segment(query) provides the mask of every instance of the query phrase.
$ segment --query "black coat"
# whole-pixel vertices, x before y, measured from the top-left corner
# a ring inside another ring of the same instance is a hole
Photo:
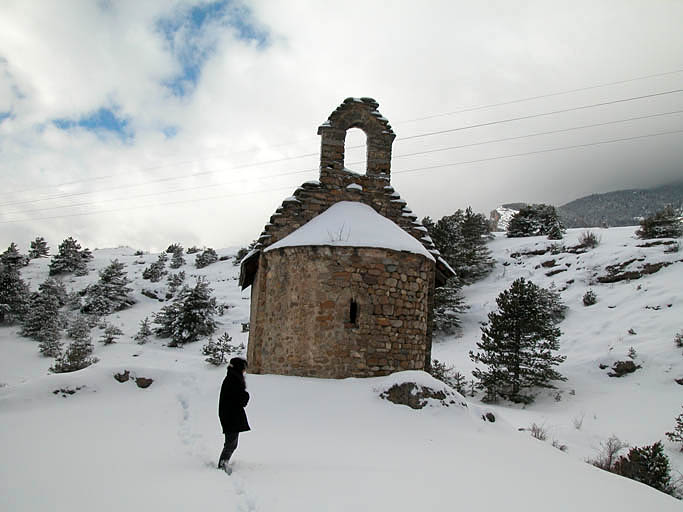
[[[224,433],[231,432],[240,432],[249,431],[250,429],[244,408],[247,404],[249,400],[249,394],[246,390],[244,379],[242,375],[230,368],[223,382],[221,389],[219,403],[219,416],[222,427]]]

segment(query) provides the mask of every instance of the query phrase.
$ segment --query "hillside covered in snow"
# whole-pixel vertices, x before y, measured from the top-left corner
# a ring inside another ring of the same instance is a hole
[[[460,395],[424,372],[404,372],[381,378],[332,380],[248,374],[247,383],[252,398],[246,410],[253,430],[241,436],[230,477],[214,468],[223,440],[217,416],[218,391],[226,368],[207,365],[201,352],[204,340],[173,349],[158,337],[141,346],[133,340],[141,321],[166,305],[167,285],[142,279],[142,270],[158,259],[156,254],[135,255],[132,248],[94,250],[89,275],[64,277],[68,290],[80,290],[97,280],[97,272],[115,258],[125,263],[136,304],[107,318],[124,332],[114,345],[102,345],[98,327],[92,331],[98,363],[74,373],[50,374],[53,360],[39,355],[37,342],[19,335],[20,326],[0,326],[0,510],[191,510],[209,508],[243,511],[442,510],[446,509],[531,511],[622,510],[680,510],[681,502],[644,485],[600,470],[586,463],[612,434],[635,447],[661,440],[675,470],[683,471],[683,453],[663,436],[681,410],[683,355],[672,339],[683,327],[683,252],[672,252],[673,245],[647,245],[633,236],[634,228],[596,229],[602,244],[585,252],[576,248],[581,230],[570,230],[561,246],[542,237],[508,239],[499,234],[489,245],[497,264],[489,277],[464,289],[468,309],[459,334],[435,339],[432,357],[456,367],[468,380],[474,367],[468,355],[480,338],[480,327],[496,306],[495,297],[520,276],[546,287],[555,284],[568,308],[559,349],[568,359],[557,368],[568,379],[555,390],[540,391],[532,405],[484,404],[480,393]],[[248,342],[241,325],[249,320],[249,289],[241,292],[237,284],[238,269],[230,258],[197,270],[190,255],[183,269],[190,284],[199,276],[206,277],[223,312],[215,338],[227,331],[236,345]],[[444,393],[446,400],[431,399],[418,411],[381,398],[393,385],[412,381]],[[39,259],[21,270],[32,291],[48,276],[48,259]],[[639,369],[621,377],[609,377],[616,362],[632,360]],[[581,299],[589,288],[596,293],[597,303],[586,308]],[[529,436],[533,423],[548,435],[545,442]],[[135,385],[138,377],[154,379],[147,389]],[[128,371],[131,378],[121,383],[113,377]],[[234,255],[236,250],[218,250],[220,256]]]

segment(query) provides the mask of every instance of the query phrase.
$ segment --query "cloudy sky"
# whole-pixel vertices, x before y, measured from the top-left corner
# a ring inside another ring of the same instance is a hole
[[[683,2],[670,0],[472,1],[253,1],[47,1],[3,0],[0,9],[0,249],[15,240],[24,251],[33,237],[43,235],[54,249],[65,236],[73,236],[92,248],[125,244],[144,249],[162,249],[171,242],[222,247],[241,245],[257,237],[272,212],[300,183],[317,177],[319,141],[315,130],[347,96],[373,96],[396,131],[391,182],[417,215],[437,218],[469,205],[485,213],[501,203],[519,201],[561,204],[590,193],[663,184],[683,178]],[[363,148],[347,151],[347,167],[364,171]],[[346,145],[363,146],[362,131],[349,130]]]

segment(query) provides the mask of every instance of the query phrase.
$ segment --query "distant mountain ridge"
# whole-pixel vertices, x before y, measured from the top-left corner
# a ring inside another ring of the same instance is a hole
[[[606,226],[624,226],[637,225],[641,218],[651,215],[668,204],[672,204],[676,208],[683,208],[683,181],[650,189],[631,189],[591,195],[579,198],[557,208],[565,227],[572,228]]]

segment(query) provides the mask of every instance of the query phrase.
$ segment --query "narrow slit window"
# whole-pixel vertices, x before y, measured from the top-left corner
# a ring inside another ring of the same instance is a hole
[[[358,317],[359,309],[358,305],[356,301],[352,299],[350,302],[349,311],[349,323],[353,325],[358,325]]]

